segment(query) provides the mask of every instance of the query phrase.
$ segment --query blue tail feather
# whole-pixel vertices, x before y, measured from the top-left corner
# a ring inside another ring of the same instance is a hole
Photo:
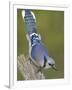
[[[32,14],[31,11],[31,10],[26,9],[25,12],[25,17],[24,17],[26,28],[27,31],[25,31],[29,34],[36,33],[37,32],[36,29],[37,31],[36,27],[37,29],[36,24],[35,19],[34,19]]]

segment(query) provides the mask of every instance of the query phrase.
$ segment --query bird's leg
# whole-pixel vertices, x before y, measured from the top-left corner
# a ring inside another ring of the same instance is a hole
[[[32,62],[32,61],[30,57],[28,57],[28,61],[29,59],[31,64]]]
[[[37,73],[41,72],[42,74],[42,67],[41,67],[37,70],[36,74]]]

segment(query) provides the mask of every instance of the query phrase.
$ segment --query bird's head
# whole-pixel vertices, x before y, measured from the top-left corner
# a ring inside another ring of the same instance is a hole
[[[53,59],[50,57],[49,56],[46,64],[46,67],[44,68],[51,68],[55,70],[56,70],[55,62],[54,59]]]

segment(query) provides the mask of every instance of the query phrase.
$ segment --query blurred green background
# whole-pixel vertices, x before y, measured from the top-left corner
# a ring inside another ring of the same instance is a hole
[[[36,17],[36,19],[37,23],[36,21],[37,29],[38,33],[40,34],[43,42],[47,48],[50,56],[55,59],[57,69],[59,70],[57,71],[55,71],[51,69],[47,70],[44,70],[43,72],[45,76],[46,79],[55,79],[64,78],[64,11],[58,11],[42,10],[32,10],[34,13]],[[21,55],[22,54],[27,55],[28,53],[28,43],[26,37],[26,30],[24,22],[22,16],[22,11],[21,9],[17,9],[17,56]],[[19,70],[17,70],[17,80],[24,80],[24,79],[21,74]]]

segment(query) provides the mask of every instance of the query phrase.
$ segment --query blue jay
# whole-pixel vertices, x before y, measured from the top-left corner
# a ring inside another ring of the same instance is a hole
[[[50,56],[49,58],[48,52],[41,39],[41,38],[40,34],[37,33],[36,20],[34,13],[30,10],[27,9],[22,11],[22,16],[26,26],[26,32],[27,32],[26,36],[29,43],[29,56],[31,60],[34,64],[36,66],[40,69],[38,70],[45,69],[52,68],[56,70],[55,63],[55,62]]]

